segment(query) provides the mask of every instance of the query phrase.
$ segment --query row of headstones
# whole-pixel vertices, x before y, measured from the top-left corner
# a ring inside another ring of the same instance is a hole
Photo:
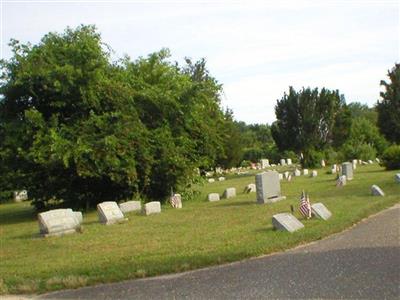
[[[215,179],[213,178],[209,178],[208,181],[210,183],[214,183],[215,181]],[[224,177],[220,177],[219,176],[218,181],[225,181],[226,178]]]
[[[45,237],[62,235],[81,231],[82,227],[83,216],[81,212],[76,212],[69,208],[65,209],[56,209],[37,214],[38,218],[40,234]],[[123,215],[126,213],[136,211],[141,211],[146,215],[161,213],[161,206],[160,202],[156,201],[145,203],[142,210],[141,201],[129,201],[118,204],[112,201],[108,201],[97,204],[97,209],[99,221],[102,224],[109,225],[123,222],[129,220]]]

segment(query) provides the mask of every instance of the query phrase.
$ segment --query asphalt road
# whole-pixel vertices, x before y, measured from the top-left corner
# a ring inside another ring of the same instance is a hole
[[[400,204],[366,220],[346,231],[317,242],[281,253],[231,264],[178,274],[145,279],[125,281],[118,283],[101,285],[73,290],[68,290],[42,295],[39,299],[213,299],[314,298],[400,299]]]

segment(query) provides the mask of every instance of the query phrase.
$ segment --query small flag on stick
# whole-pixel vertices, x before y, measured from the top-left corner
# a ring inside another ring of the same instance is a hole
[[[308,194],[306,194],[303,190],[300,201],[300,206],[299,208],[300,212],[304,217],[308,219],[311,218],[311,207],[309,199]]]

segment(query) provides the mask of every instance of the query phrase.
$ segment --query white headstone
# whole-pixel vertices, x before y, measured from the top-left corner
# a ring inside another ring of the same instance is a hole
[[[318,173],[316,170],[313,170],[311,174],[311,177],[317,177]]]
[[[119,207],[123,214],[130,212],[135,211],[141,211],[141,202],[139,201],[129,201],[121,203],[120,202]]]
[[[225,190],[223,194],[223,198],[229,199],[228,198],[236,197],[236,188],[232,187],[230,187]]]
[[[304,228],[304,225],[295,217],[292,214],[288,213],[279,213],[281,214],[277,214],[273,215],[272,222],[274,228],[278,230],[293,232],[302,228]]]
[[[285,159],[281,159],[280,162],[281,167],[282,166],[286,165],[286,163]]]
[[[375,159],[377,163],[380,163],[380,159],[378,158]]]
[[[301,176],[301,171],[297,169],[295,169],[294,174],[294,176]]]
[[[283,174],[279,173],[278,177],[279,175],[279,180],[283,180],[283,176],[284,178]]]
[[[80,225],[83,221],[83,216],[82,212],[78,211],[73,211],[73,213],[76,219],[77,219],[79,223]]]
[[[107,225],[113,224],[125,221],[127,220],[124,216],[117,203],[112,201],[108,201],[100,203],[97,206],[97,210],[100,223]]]
[[[221,181],[225,181],[225,177],[219,177],[218,180]]]
[[[319,218],[324,220],[328,220],[332,215],[330,211],[321,203],[316,203],[310,206],[313,214]]]
[[[395,176],[395,181],[399,183],[400,183],[400,173],[397,173]]]
[[[286,159],[287,165],[292,165],[292,160],[289,158]]]
[[[249,184],[245,187],[245,188],[244,192],[247,193],[256,192],[256,185],[253,183]]]
[[[334,174],[337,172],[337,165],[335,164],[333,165],[332,165],[331,169],[331,173]]]
[[[21,202],[27,200],[28,200],[28,194],[26,190],[23,190],[19,191],[14,191],[14,202]]]
[[[79,216],[72,211],[72,209],[55,209],[46,212],[40,213],[38,215],[40,234],[45,237],[50,236],[54,236],[67,234],[81,231],[81,221]]]
[[[267,159],[261,159],[260,161],[260,165],[262,169],[264,169],[270,166],[269,164],[269,160]]]
[[[209,194],[208,195],[208,201],[212,202],[217,201],[221,200],[220,199],[220,197],[218,193],[211,193]]]
[[[308,175],[309,174],[309,170],[307,169],[303,169],[303,175]]]
[[[214,183],[215,181],[215,179],[213,178],[209,178],[208,181],[210,183]]]
[[[326,160],[321,160],[321,166],[324,167],[326,166],[325,161]]]
[[[347,184],[346,175],[342,175],[338,177],[336,185],[337,187],[341,187],[346,185]]]
[[[288,178],[290,174],[287,170],[285,173],[284,171],[284,178],[287,179],[288,179]]]
[[[368,160],[369,165],[370,164],[373,164],[373,161],[372,160]]]
[[[267,172],[260,173],[255,176],[256,186],[257,199],[257,203],[262,204],[267,203],[271,203],[286,199],[286,197],[282,196],[281,193],[279,174],[275,171],[269,171]]]
[[[363,162],[360,158],[358,161],[358,164],[362,164]]]
[[[353,178],[353,167],[352,163],[348,162],[346,162],[342,164],[342,175],[346,175],[346,179],[348,180],[352,180]]]
[[[143,210],[145,215],[147,215],[161,213],[161,203],[158,201],[151,201],[153,202],[149,202],[144,205],[144,210]]]
[[[381,188],[380,187],[376,185],[372,185],[371,188],[371,192],[373,196],[383,196],[385,195]]]
[[[174,195],[170,197],[169,201],[172,207],[175,208],[182,208],[182,196],[179,194],[174,194]]]

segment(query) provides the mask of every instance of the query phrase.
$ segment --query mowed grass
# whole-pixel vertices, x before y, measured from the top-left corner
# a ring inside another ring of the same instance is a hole
[[[256,193],[243,194],[243,190],[246,185],[254,182],[254,175],[232,177],[222,182],[217,182],[200,187],[201,193],[196,200],[183,203],[183,208],[178,210],[163,206],[162,213],[158,215],[144,216],[134,213],[127,215],[129,222],[110,226],[105,226],[98,223],[96,211],[84,214],[84,230],[82,234],[75,234],[59,237],[42,238],[38,236],[38,227],[36,216],[28,202],[4,204],[0,204],[0,293],[37,293],[66,288],[74,288],[95,284],[183,271],[224,263],[267,254],[286,249],[321,238],[333,233],[341,231],[371,214],[400,202],[400,185],[394,181],[395,171],[387,171],[376,165],[358,166],[355,172],[355,178],[342,188],[335,188],[335,175],[326,174],[327,168],[318,170],[318,177],[293,177],[291,182],[281,181],[282,192],[288,199],[273,204],[259,205],[255,203]],[[312,203],[322,202],[331,210],[333,216],[328,222],[316,219],[302,220],[297,210],[302,189],[309,192]],[[292,234],[273,230],[271,222],[273,214],[290,211],[290,205],[294,205],[296,216],[305,224],[305,228]],[[237,197],[232,199],[224,199],[218,202],[206,202],[206,195],[211,192],[223,193],[226,187],[237,187]],[[370,195],[371,184],[378,184],[386,193],[386,197],[374,197]]]

